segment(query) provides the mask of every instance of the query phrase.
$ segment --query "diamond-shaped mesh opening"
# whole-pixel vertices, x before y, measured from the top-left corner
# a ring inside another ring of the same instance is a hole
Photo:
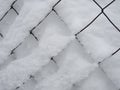
[[[120,70],[119,62],[120,39],[119,41],[120,34],[119,19],[119,0],[44,0],[37,0],[33,1],[23,0],[10,0],[6,1],[4,0],[0,0],[0,38],[1,36],[0,43],[0,90],[120,90],[120,78],[119,74]]]

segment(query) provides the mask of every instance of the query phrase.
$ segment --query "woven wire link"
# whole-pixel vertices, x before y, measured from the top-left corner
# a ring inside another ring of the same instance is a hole
[[[96,4],[101,10],[97,16],[92,20],[90,21],[92,22],[90,22],[78,32],[75,34],[76,41],[77,40],[80,44],[79,38],[78,40],[78,35],[89,27],[92,23],[96,21],[96,19],[100,17],[102,15],[104,15],[111,24],[114,28],[115,26],[115,28],[119,33],[120,31],[120,30],[114,22],[110,19],[108,15],[104,12],[105,10],[106,9],[110,6],[116,1],[114,0],[113,0],[105,6],[103,8],[96,0],[92,0],[94,4]],[[55,12],[58,17],[60,17],[61,20],[65,23],[63,19],[62,19],[54,8],[54,7],[58,5],[62,0],[59,0],[53,7],[51,11],[42,19],[44,20],[42,20],[35,26],[30,30],[30,34],[34,36],[32,37],[34,37],[36,41],[39,41],[37,35],[36,37],[33,31],[49,16],[51,12]],[[7,11],[6,12],[3,16],[1,19],[0,17],[0,21],[2,21],[10,11],[12,8],[14,10],[17,15],[19,15],[19,12],[15,9],[13,5],[19,0],[15,0],[12,4],[9,10]],[[14,54],[14,52],[22,43],[22,41],[19,45],[12,50],[11,51],[10,55]],[[111,57],[120,51],[120,48],[119,48],[111,54]],[[106,74],[105,72],[100,65],[100,64],[106,60],[108,59],[106,59],[104,60],[103,61],[98,63],[99,66],[102,71]],[[51,57],[51,60],[55,62],[54,57]],[[3,39],[4,37],[1,32],[0,35]],[[18,86],[16,89],[19,88]]]

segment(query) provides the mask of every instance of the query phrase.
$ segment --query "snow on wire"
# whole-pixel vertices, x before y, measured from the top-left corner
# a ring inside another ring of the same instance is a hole
[[[4,60],[5,59],[6,59],[7,56],[10,55],[14,54],[14,51],[21,45],[24,40],[29,34],[33,35],[37,42],[38,41],[39,43],[39,40],[37,36],[34,36],[36,35],[32,32],[49,16],[52,12],[55,12],[58,17],[65,23],[66,23],[66,22],[59,13],[56,8],[57,6],[62,0],[56,0],[56,2],[55,3],[51,3],[47,8],[49,7],[50,9],[47,10],[45,9],[42,10],[46,10],[46,13],[43,12],[42,14],[44,15],[40,16],[43,18],[39,18],[37,17],[38,20],[31,26],[33,27],[27,28],[23,28],[25,29],[21,32],[19,32],[20,33],[25,32],[25,35],[21,36],[23,35],[17,36],[19,37],[23,37],[18,41],[13,42],[15,43],[14,45],[10,43],[8,44],[12,46],[10,48],[9,46],[6,50],[6,40],[10,40],[8,39],[12,36],[10,36],[12,32],[12,29],[15,29],[16,23],[14,26],[14,23],[9,33],[7,39],[6,37],[5,41],[0,42],[4,44],[3,45],[1,44],[0,44],[2,47],[0,49],[1,51],[5,52],[5,55],[4,55],[0,53],[1,58],[2,57],[1,59],[3,59],[3,61],[0,61],[0,64],[4,64],[5,61]],[[110,3],[103,7],[101,7],[97,1],[93,0],[92,0],[100,9],[101,10],[97,16],[83,28],[77,32],[73,33],[73,34],[75,38],[79,43],[80,45],[81,43],[78,37],[78,36],[80,33],[85,31],[92,23],[96,21],[96,19],[100,17],[103,14],[107,19],[116,29],[116,30],[120,32],[120,30],[112,21],[107,15],[107,14],[103,11],[107,8],[116,1],[114,0],[110,2]],[[13,4],[9,5],[11,7],[7,10],[5,10],[7,11],[3,13],[5,14],[2,14],[0,21],[2,21],[7,14],[8,14],[11,9],[13,9],[16,13],[18,16],[18,20],[17,18],[15,23],[19,21],[20,14],[18,12],[13,6],[14,4],[17,0],[13,0],[15,1],[11,1],[12,3]],[[120,51],[120,48],[118,49],[112,53],[110,57],[109,58],[116,54],[116,53]],[[98,62],[99,65],[104,61],[108,59],[104,59],[103,61]],[[49,55],[52,59],[55,59],[51,57],[53,57],[55,56],[54,54],[53,55]],[[23,83],[24,83],[24,77],[23,80],[20,81],[21,84],[20,85]],[[33,8],[33,13],[34,11],[37,12],[37,9]],[[30,7],[31,3],[30,5],[27,5],[23,8],[28,8],[26,6]],[[1,32],[0,35],[2,37],[4,37]],[[16,85],[16,89],[17,89],[20,87]],[[67,43],[65,44],[69,43],[69,40],[66,40]],[[28,71],[29,74],[27,75],[30,76],[30,73],[32,73]],[[35,14],[31,14],[30,12],[30,16],[34,15]],[[17,33],[16,30],[14,34],[18,33],[18,32]],[[64,48],[61,45],[62,49]],[[37,71],[38,69],[38,68],[37,66],[37,70],[34,71]],[[61,51],[57,51],[57,53],[59,52]],[[35,57],[33,56],[35,55],[31,56],[31,57]],[[40,8],[42,7],[37,7]],[[25,11],[24,9],[22,10]],[[29,27],[31,24],[28,26]],[[12,37],[11,40],[13,39]],[[30,58],[29,56],[28,59]],[[55,87],[50,87],[53,88]],[[33,19],[35,19],[34,17]],[[68,25],[67,27],[69,27]],[[5,48],[4,46],[5,44]],[[65,46],[64,44],[63,46]],[[38,62],[37,60],[36,62]],[[21,16],[22,18],[22,15]],[[24,31],[25,30],[27,31]],[[60,37],[61,39],[61,36]],[[84,48],[84,45],[83,46]],[[59,76],[58,77],[59,79]]]

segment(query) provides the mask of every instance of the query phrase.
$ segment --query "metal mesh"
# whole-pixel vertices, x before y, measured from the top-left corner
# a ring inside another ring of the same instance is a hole
[[[78,30],[80,31],[75,34],[76,39],[80,44],[79,38],[78,40],[78,35],[85,30],[93,23],[95,22],[97,18],[98,18],[102,15],[104,15],[111,24],[114,28],[115,26],[115,28],[118,32],[119,34],[120,30],[117,25],[113,22],[105,12],[105,10],[115,2],[117,1],[115,0],[113,0],[106,5],[107,6],[102,7],[96,0],[92,0],[94,4],[96,4],[100,9],[101,10],[97,16],[83,28],[84,29]],[[40,22],[30,30],[30,34],[34,36],[35,40],[38,41],[37,35],[36,37],[33,31],[45,20],[48,16],[49,16],[51,12],[55,12],[57,16],[61,18],[64,23],[64,20],[62,19],[54,8],[56,7],[54,6],[56,6],[63,0],[59,0],[53,7],[52,9]],[[14,4],[19,0],[15,0],[12,4],[9,10],[4,14],[2,18],[0,18],[0,21],[2,21],[10,11],[10,10],[14,10],[14,11],[18,16],[19,14],[19,12],[14,8]],[[98,63],[98,64],[102,71],[106,74],[106,72],[102,69],[101,64],[103,62],[106,60],[107,60],[109,59],[104,59],[103,61]],[[11,51],[10,55],[14,54],[14,52],[22,43],[22,41],[19,45],[12,50]],[[110,58],[118,52],[120,51],[120,48],[117,49],[117,50],[113,52],[109,58]],[[1,32],[0,35],[3,39],[4,37],[4,36]],[[52,59],[55,63],[54,57],[51,57],[51,61]],[[34,78],[35,77],[31,75],[30,78]],[[15,88],[17,89],[20,87]]]

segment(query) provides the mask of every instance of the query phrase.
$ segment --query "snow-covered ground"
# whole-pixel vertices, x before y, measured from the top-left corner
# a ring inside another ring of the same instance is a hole
[[[120,29],[120,6],[119,8],[120,0],[58,0],[0,0],[0,90],[120,90],[120,62],[119,60],[120,56]]]

